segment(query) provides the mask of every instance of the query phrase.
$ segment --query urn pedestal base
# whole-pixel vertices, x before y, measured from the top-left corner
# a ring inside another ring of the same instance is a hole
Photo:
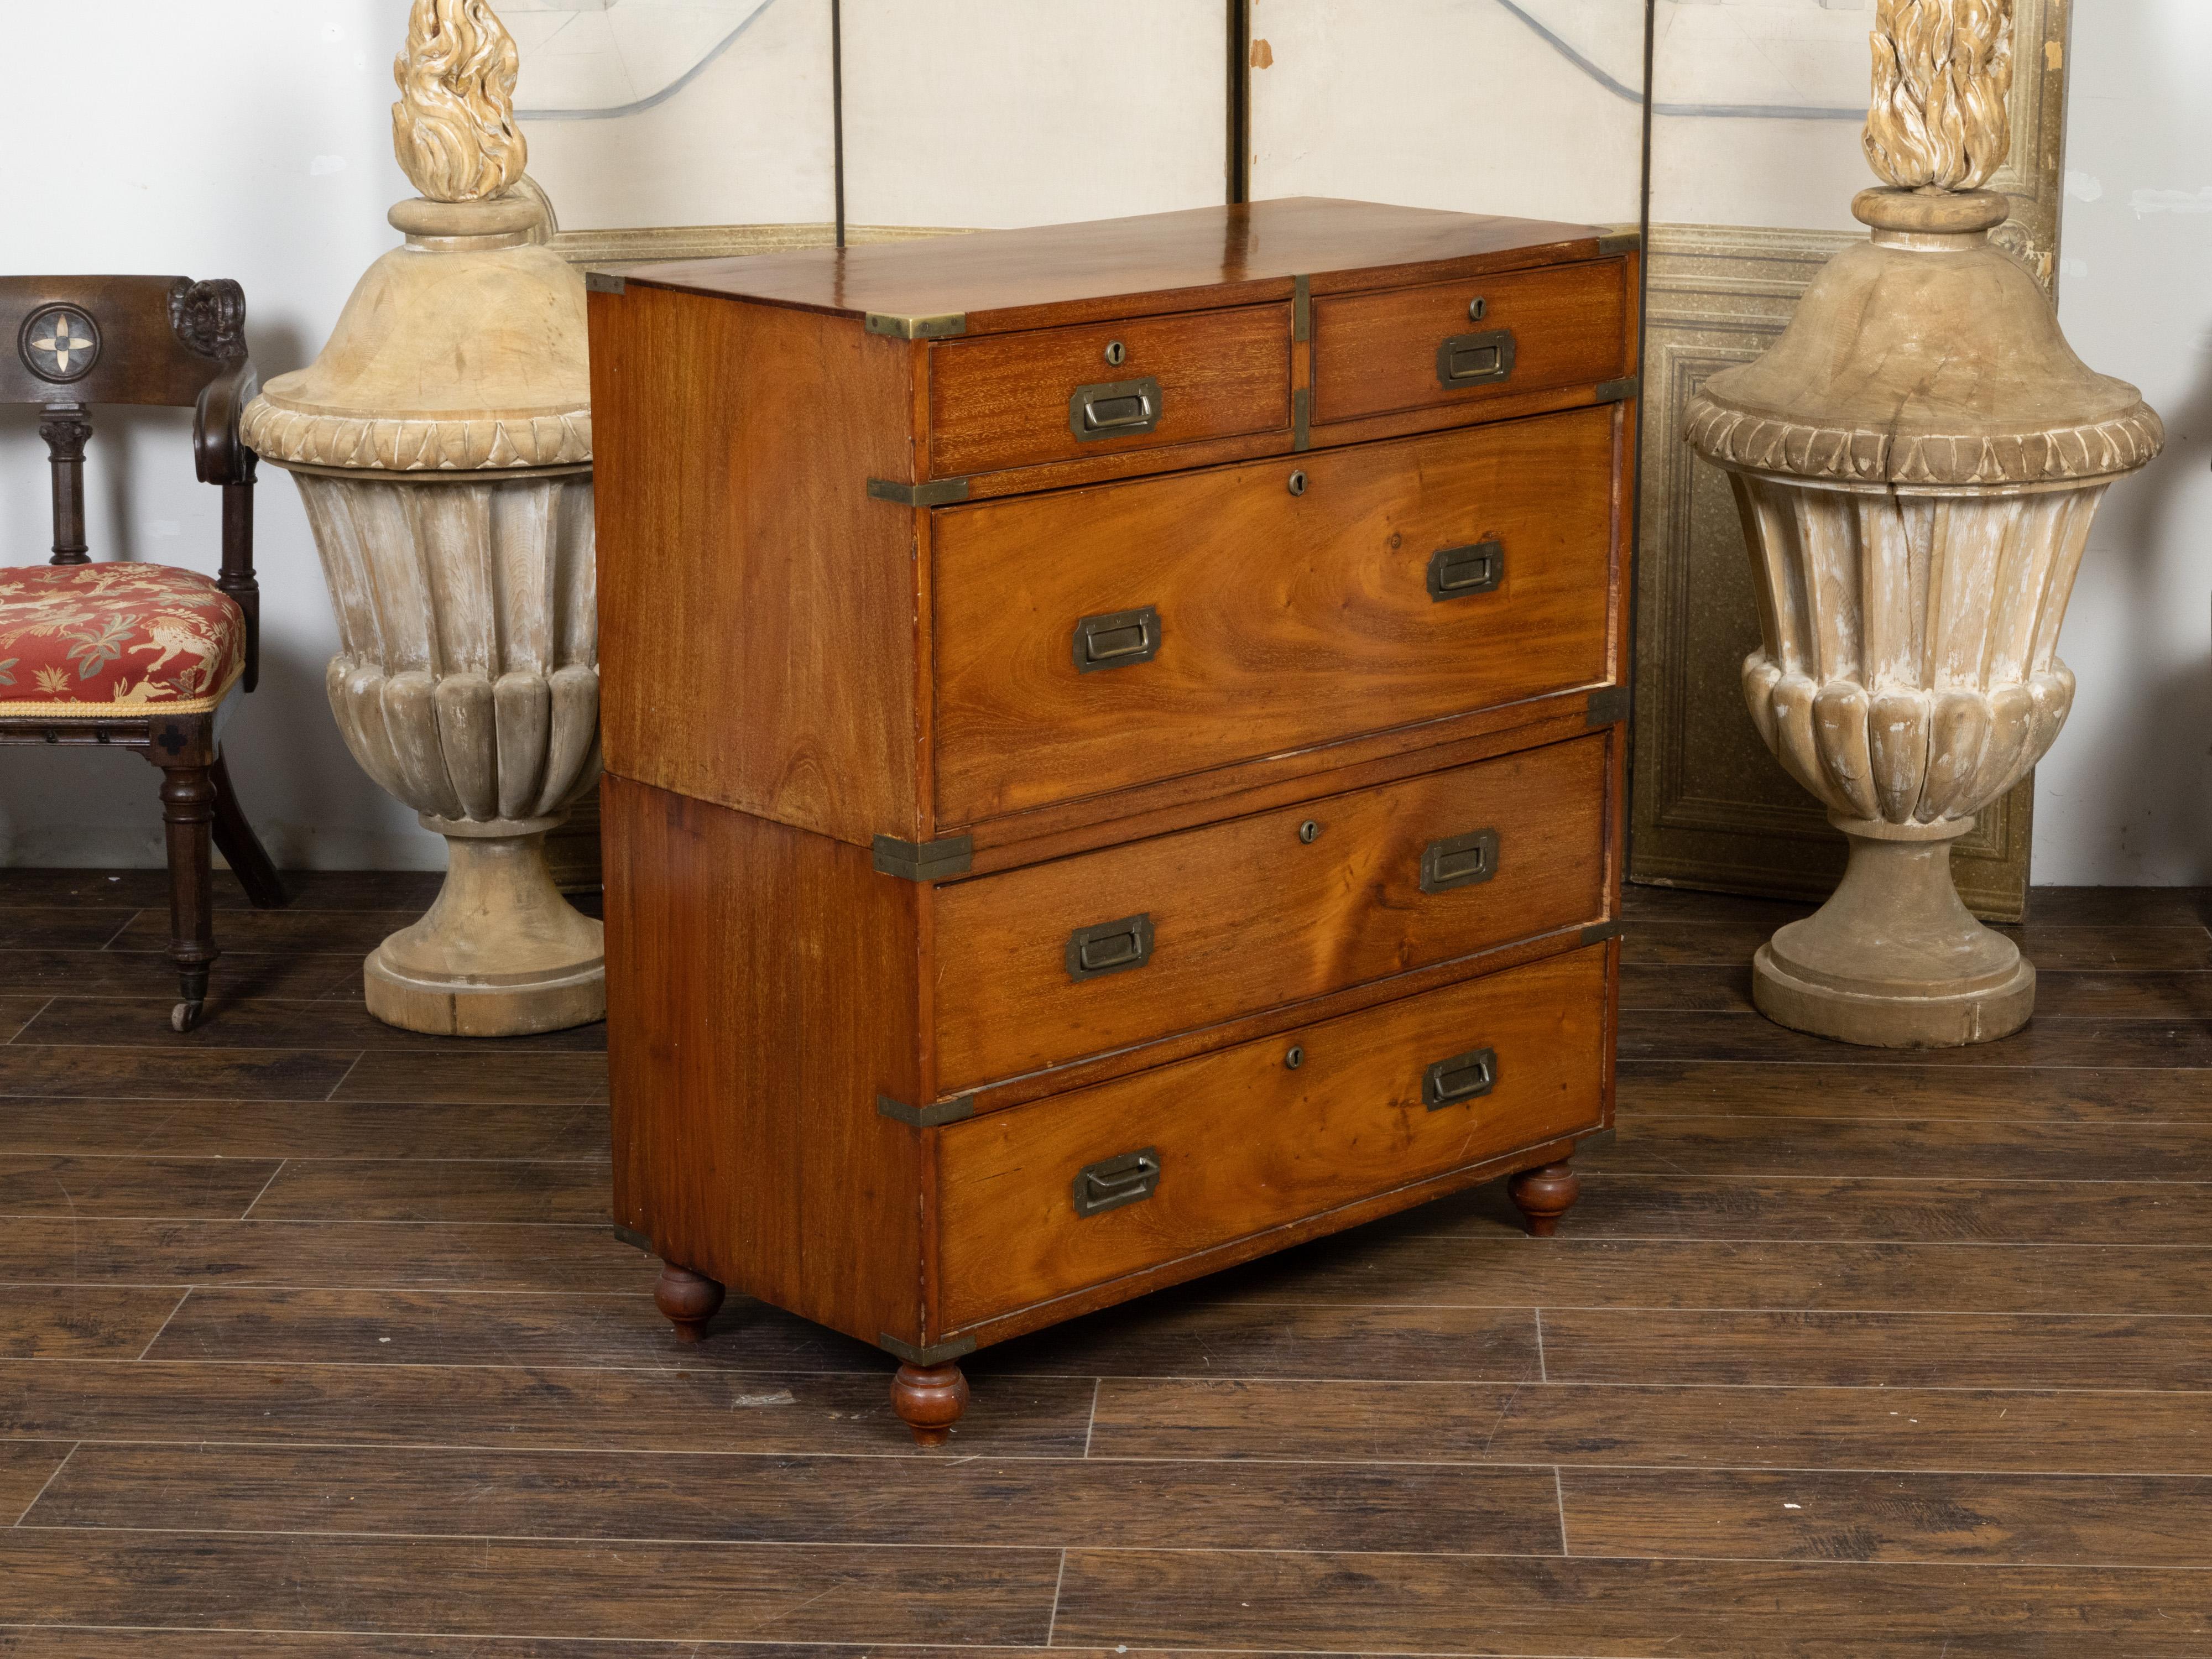
[[[605,1017],[603,924],[576,911],[560,893],[547,868],[543,842],[561,817],[483,824],[425,817],[423,824],[447,837],[450,866],[438,897],[422,920],[387,938],[367,959],[363,979],[368,1011],[385,1024],[432,1035],[482,1036],[526,1035],[590,1024]]]
[[[1972,828],[1972,819],[1909,826],[1831,818],[1850,839],[1847,873],[1829,901],[1814,915],[1781,928],[1753,958],[1753,1001],[1759,1012],[1779,1024],[1861,1046],[1894,1048],[1953,1047],[1996,1040],[2021,1029],[2034,1011],[2035,970],[2010,940],[1979,924],[1958,898],[1949,872],[1950,843]]]

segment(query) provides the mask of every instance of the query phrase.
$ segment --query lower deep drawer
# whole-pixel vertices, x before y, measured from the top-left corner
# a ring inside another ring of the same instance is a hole
[[[1605,946],[1600,945],[948,1127],[939,1132],[940,1307],[948,1332],[1600,1124],[1607,1042]]]

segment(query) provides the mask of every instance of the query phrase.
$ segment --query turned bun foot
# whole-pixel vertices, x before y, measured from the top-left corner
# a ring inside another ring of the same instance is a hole
[[[659,1311],[672,1322],[678,1337],[687,1342],[697,1342],[704,1338],[707,1325],[725,1298],[724,1286],[714,1279],[671,1262],[665,1262],[654,1290],[654,1298]]]
[[[926,1366],[902,1364],[891,1385],[891,1400],[896,1413],[911,1429],[918,1443],[926,1447],[943,1445],[951,1427],[962,1415],[969,1396],[969,1384],[957,1363]]]
[[[1508,1182],[1509,1197],[1522,1214],[1530,1235],[1547,1237],[1555,1232],[1560,1218],[1579,1196],[1579,1180],[1565,1160],[1515,1175]]]

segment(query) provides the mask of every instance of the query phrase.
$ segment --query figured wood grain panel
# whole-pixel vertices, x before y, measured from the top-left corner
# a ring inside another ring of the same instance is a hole
[[[939,1131],[943,1326],[956,1328],[1598,1123],[1604,1118],[1605,951],[1601,945],[1012,1110],[994,1113]],[[1069,1188],[1084,1166],[1144,1148],[1156,1152],[1161,1173],[1152,1197],[1087,1217],[1077,1215]],[[1431,1110],[1423,1104],[1423,1073],[1431,1064],[1484,1048],[1495,1049],[1495,1088],[1486,1096]]]
[[[1313,303],[1316,422],[1322,424],[1443,404],[1472,410],[1498,398],[1559,386],[1607,381],[1631,372],[1629,317],[1634,302],[1629,260],[1615,259],[1529,272],[1490,275],[1449,283],[1320,299]],[[1439,379],[1438,350],[1452,337],[1510,332],[1515,354],[1511,373],[1500,379],[1465,387],[1445,386]]]
[[[608,774],[603,796],[612,858],[606,900],[616,1220],[653,1240],[657,1255],[868,1341],[882,1332],[919,1340],[921,1153],[917,1132],[878,1111],[878,1096],[920,1100],[918,884],[877,873],[867,850]]]
[[[1335,287],[1373,287],[1381,270],[1402,282],[1594,258],[1600,233],[1594,227],[1306,197],[911,242],[811,248],[737,259],[647,266],[627,272],[629,279],[708,295],[739,295],[856,317],[869,311],[917,319],[963,313],[969,335],[1189,309],[1193,302],[1224,305],[1288,300],[1295,275],[1313,274],[1316,295]]]
[[[919,346],[866,334],[859,323],[776,307],[748,306],[633,284],[626,293],[592,295],[603,734],[610,771],[866,845],[876,833],[916,836],[915,556],[910,514],[866,494],[867,478],[910,479],[915,462],[908,431]]]
[[[939,1094],[1440,962],[1602,915],[1606,738],[1595,735],[1441,773],[934,890]],[[1064,959],[1073,931],[1139,914],[1149,915],[1154,945],[1146,966],[1079,981]],[[1494,875],[1481,883],[1429,894],[1421,888],[1427,844],[1486,830],[1498,834]]]
[[[1036,497],[937,510],[932,524],[936,601],[938,820],[951,825],[1606,679],[1607,583],[1612,557],[1610,477],[1616,412],[1610,408]],[[1079,672],[1072,651],[1080,618],[1149,605],[1159,610],[1162,641],[1153,659],[1103,671]],[[1437,602],[1427,587],[1431,555],[1494,538],[1504,545],[1504,580],[1497,590]]]
[[[931,476],[945,477],[1134,450],[1165,449],[1204,440],[1290,428],[1291,307],[1277,304],[942,343],[929,347]],[[1081,386],[1147,380],[1159,383],[1157,423],[1151,431],[1124,436],[1079,437],[1071,427],[1071,399]],[[1109,358],[1109,346],[1119,343],[1127,356],[1117,365]],[[1174,453],[1163,453],[1153,463],[1160,468],[1179,465]]]

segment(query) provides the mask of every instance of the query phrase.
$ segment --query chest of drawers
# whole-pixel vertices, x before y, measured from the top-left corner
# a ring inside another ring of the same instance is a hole
[[[1637,351],[1635,241],[1581,227],[1311,199],[1059,228],[653,267],[594,282],[591,306],[606,776],[603,800],[617,1230],[662,1257],[661,1309],[696,1338],[730,1285],[880,1346],[901,1360],[892,1400],[921,1437],[942,1439],[967,1397],[958,1358],[991,1343],[1503,1175],[1538,1232],[1573,1200],[1572,1146],[1611,1121],[1625,721],[1622,666]]]

